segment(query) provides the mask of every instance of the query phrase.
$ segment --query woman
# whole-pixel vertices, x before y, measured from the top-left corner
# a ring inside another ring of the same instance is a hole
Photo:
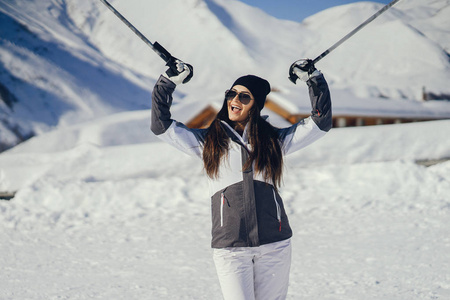
[[[288,287],[291,258],[291,245],[290,240],[292,233],[278,189],[280,185],[283,166],[283,156],[307,146],[325,134],[331,127],[331,101],[327,84],[321,72],[316,70],[311,60],[301,60],[293,63],[289,71],[294,82],[297,77],[306,82],[308,86],[312,105],[312,115],[291,127],[280,129],[274,127],[260,115],[271,86],[265,79],[252,75],[239,77],[226,92],[222,108],[208,129],[189,129],[184,125],[171,119],[170,109],[174,88],[186,79],[190,71],[183,62],[177,61],[178,75],[168,71],[160,77],[154,88],[152,96],[152,131],[160,138],[188,154],[196,156],[203,160],[204,168],[209,179],[212,213],[212,244],[214,260],[224,299],[285,299]]]

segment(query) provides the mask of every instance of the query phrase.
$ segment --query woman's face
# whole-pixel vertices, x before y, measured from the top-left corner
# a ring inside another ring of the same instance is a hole
[[[244,86],[237,85],[232,87],[231,91],[236,93],[236,95],[233,99],[228,98],[227,102],[229,119],[234,122],[242,123],[246,123],[248,119],[250,110],[254,104],[255,101],[250,91]],[[247,100],[250,98],[250,101]]]

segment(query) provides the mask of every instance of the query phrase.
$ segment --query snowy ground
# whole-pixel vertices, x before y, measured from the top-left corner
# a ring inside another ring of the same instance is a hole
[[[38,153],[39,137],[29,149],[25,144],[0,155],[0,190],[19,189],[16,197],[10,201],[0,201],[0,299],[222,299],[212,259],[210,245],[210,210],[206,182],[199,161],[153,139],[147,143],[111,146],[104,143],[79,143],[77,147],[62,151]],[[334,129],[320,141],[288,158],[282,193],[293,230],[293,258],[288,299],[371,299],[375,300],[450,299],[450,161],[427,167],[417,165],[414,160],[450,157],[449,121],[432,122],[357,128]],[[52,139],[40,137],[47,145]],[[98,131],[90,130],[98,140]],[[54,142],[62,137],[54,135]]]

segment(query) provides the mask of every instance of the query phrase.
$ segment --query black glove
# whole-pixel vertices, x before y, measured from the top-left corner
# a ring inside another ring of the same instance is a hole
[[[170,67],[167,70],[163,75],[169,79],[174,83],[177,85],[188,82],[192,77],[193,75],[193,67],[190,65],[185,63],[180,60],[173,58],[173,60],[171,59],[166,65]]]
[[[290,66],[289,73],[289,79],[295,84],[297,79],[299,79],[305,82],[309,80],[309,79],[318,75],[322,73],[315,68],[313,61],[310,59],[301,59],[296,61]]]

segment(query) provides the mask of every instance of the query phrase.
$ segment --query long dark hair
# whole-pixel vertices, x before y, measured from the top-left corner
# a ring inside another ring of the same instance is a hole
[[[276,190],[281,184],[282,176],[283,160],[282,153],[277,134],[276,128],[261,117],[257,105],[253,105],[249,112],[249,120],[248,118],[249,127],[248,131],[251,150],[249,157],[242,170],[246,170],[253,166],[256,173],[261,173],[265,181],[271,180]],[[228,153],[230,139],[221,125],[221,121],[227,122],[230,126],[234,128],[234,123],[229,119],[228,114],[227,100],[224,100],[223,106],[210,126],[206,135],[203,153],[203,159],[205,171],[210,178],[218,178],[219,174],[219,168],[221,161]]]

